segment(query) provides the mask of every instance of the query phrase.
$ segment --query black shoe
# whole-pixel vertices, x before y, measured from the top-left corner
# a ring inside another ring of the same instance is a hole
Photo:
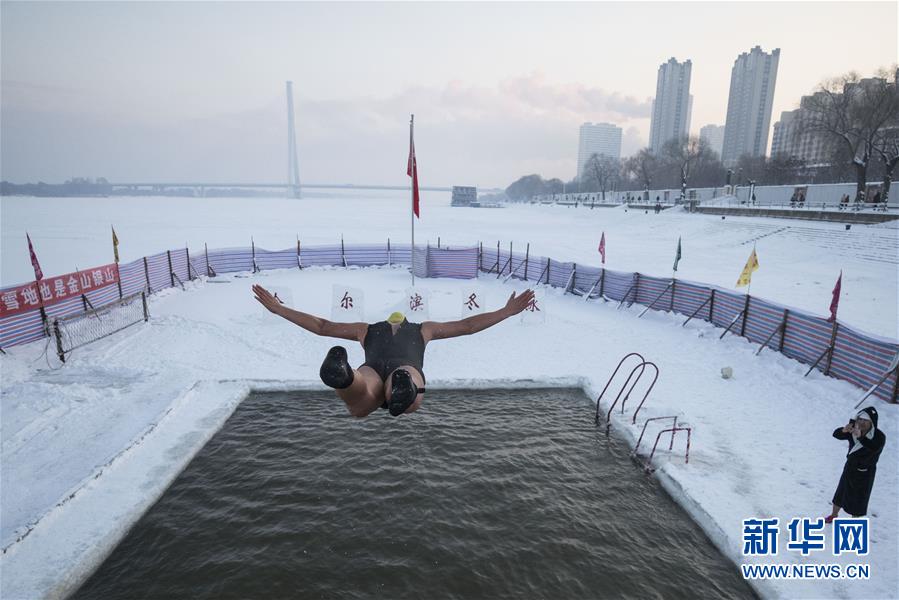
[[[346,349],[340,346],[335,346],[330,349],[322,364],[320,371],[320,377],[323,382],[330,387],[337,389],[344,389],[350,386],[354,380],[354,373],[348,362]]]
[[[399,369],[392,375],[392,386],[391,397],[388,403],[388,407],[389,411],[392,416],[398,416],[404,413],[414,402],[419,392],[418,388],[413,381],[411,376],[407,370],[403,369]]]

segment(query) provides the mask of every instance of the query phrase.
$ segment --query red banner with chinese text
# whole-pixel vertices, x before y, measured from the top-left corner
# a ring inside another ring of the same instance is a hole
[[[0,319],[27,311],[37,309],[42,305],[47,306],[75,297],[80,297],[83,293],[103,288],[118,282],[118,270],[113,262],[107,265],[54,277],[45,278],[40,281],[4,290],[0,294]]]

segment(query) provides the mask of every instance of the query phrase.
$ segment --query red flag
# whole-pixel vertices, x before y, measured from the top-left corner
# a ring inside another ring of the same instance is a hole
[[[603,231],[599,245],[598,250],[602,257],[602,264],[605,264],[605,240],[604,233]]]
[[[43,275],[31,241],[30,236],[26,233],[31,262],[34,270],[36,280],[39,281],[43,278]]]
[[[841,285],[842,271],[840,271],[840,274],[834,288],[832,292],[832,301],[830,307],[831,317],[826,321],[830,322],[834,322],[836,320],[838,307],[840,298],[841,289]]]
[[[417,170],[417,163],[415,153],[413,135],[413,126],[411,121],[410,123],[410,148],[407,169],[407,175],[412,177],[413,197],[413,211],[416,217],[420,218],[419,205],[420,201],[418,181]]]

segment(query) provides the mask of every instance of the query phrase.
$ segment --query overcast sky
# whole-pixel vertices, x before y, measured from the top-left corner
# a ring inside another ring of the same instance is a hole
[[[60,182],[74,176],[105,177],[112,181],[282,181],[286,179],[286,80],[293,80],[301,177],[304,182],[405,184],[409,113],[416,113],[416,144],[422,185],[502,186],[527,173],[570,179],[576,170],[578,126],[584,122],[612,122],[624,128],[623,154],[629,154],[646,144],[658,66],[670,57],[692,60],[693,132],[708,123],[724,124],[730,73],[736,55],[757,46],[782,49],[771,124],[824,78],[852,70],[867,74],[897,61],[897,3],[828,2],[578,3],[301,3],[161,2],[43,3],[0,3],[0,86],[0,175],[4,180]]]

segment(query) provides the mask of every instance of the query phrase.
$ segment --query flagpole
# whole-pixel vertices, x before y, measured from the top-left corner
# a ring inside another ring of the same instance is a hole
[[[412,211],[410,211],[411,225],[411,238],[412,242],[411,263],[412,286],[415,287],[415,276],[414,269],[415,265],[414,260],[415,251],[414,224],[415,220],[414,205],[414,196],[415,192],[414,185],[415,183],[414,176],[410,184],[410,198]],[[414,162],[414,114],[410,114],[410,152],[412,153],[411,160],[413,160],[413,168],[415,167]]]

